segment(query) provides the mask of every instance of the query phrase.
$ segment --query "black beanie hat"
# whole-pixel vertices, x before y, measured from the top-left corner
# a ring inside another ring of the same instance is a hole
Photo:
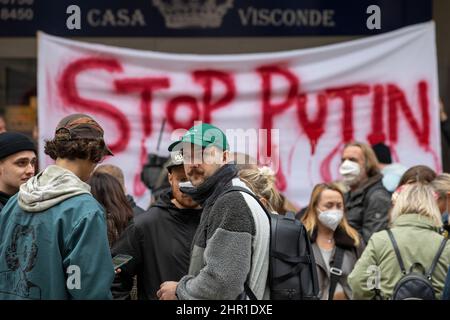
[[[34,151],[36,154],[36,148],[32,140],[27,137],[27,136],[20,133],[12,132],[5,132],[0,134],[0,159],[5,158],[13,154],[23,151]]]
[[[390,148],[386,145],[383,143],[378,143],[374,145],[373,144],[372,148],[379,162],[383,164],[391,164],[392,162]]]

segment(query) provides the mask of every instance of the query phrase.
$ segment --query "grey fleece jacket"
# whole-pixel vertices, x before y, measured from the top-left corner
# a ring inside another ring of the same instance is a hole
[[[244,290],[244,284],[247,279],[249,286],[258,299],[269,299],[270,293],[267,282],[269,262],[269,252],[270,228],[269,221],[264,211],[252,196],[236,191],[218,197],[212,206],[204,209],[199,226],[194,239],[189,271],[189,275],[183,277],[179,282],[176,293],[179,299],[235,300]],[[239,178],[235,178],[224,186],[223,192],[233,185],[248,188]]]

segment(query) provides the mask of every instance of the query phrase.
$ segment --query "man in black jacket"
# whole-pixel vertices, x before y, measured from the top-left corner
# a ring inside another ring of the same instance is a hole
[[[378,168],[378,162],[374,152],[370,146],[364,143],[356,142],[345,145],[342,156],[342,163],[339,170],[343,178],[343,182],[349,187],[350,191],[345,194],[345,204],[347,211],[347,217],[349,224],[358,231],[366,244],[373,233],[387,228],[388,224],[388,212],[391,202],[391,198],[390,194],[383,185],[382,180],[382,176]]]
[[[167,281],[162,283],[157,295],[160,300],[233,300],[244,297],[244,288],[247,283],[246,295],[251,297],[250,290],[257,299],[269,299],[270,290],[267,284],[269,264],[270,222],[264,210],[252,196],[242,191],[229,191],[234,187],[240,187],[252,192],[237,175],[236,165],[230,162],[229,146],[224,132],[211,124],[201,123],[190,128],[180,139],[169,146],[169,151],[182,150],[184,159],[184,169],[192,185],[182,187],[181,191],[192,196],[203,208],[201,221],[194,237],[188,274],[177,281]]]
[[[128,299],[133,285],[133,277],[137,274],[138,299],[157,299],[156,293],[162,282],[169,280],[178,280],[188,272],[191,243],[200,220],[202,210],[190,197],[180,192],[178,183],[187,181],[183,166],[181,153],[180,155],[172,157],[172,161],[167,165],[168,175],[171,188],[162,193],[157,202],[151,206],[147,212],[141,214],[134,218],[134,223],[130,225],[121,237],[112,248],[113,255],[124,254],[134,257],[129,263],[122,267],[114,282],[112,290],[115,299]]]

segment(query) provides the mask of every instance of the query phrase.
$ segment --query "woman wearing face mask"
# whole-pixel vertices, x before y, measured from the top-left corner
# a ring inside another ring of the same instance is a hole
[[[435,192],[430,185],[421,183],[406,184],[401,190],[391,212],[391,235],[385,231],[381,231],[374,234],[369,241],[365,250],[348,279],[353,295],[352,299],[372,299],[377,298],[389,299],[393,298],[396,286],[402,277],[410,272],[421,273],[431,281],[436,299],[440,299],[444,288],[445,279],[450,263],[450,243],[444,243],[444,238],[439,232],[442,226],[441,215],[437,206]],[[398,256],[394,249],[392,237],[399,251]]]
[[[347,277],[350,273],[363,250],[363,244],[357,231],[350,226],[345,218],[344,197],[342,192],[336,184],[327,184],[323,183],[315,186],[312,192],[310,203],[302,219],[304,225],[310,235],[316,264],[319,281],[319,295],[322,300],[342,300],[351,298],[351,290],[347,282]]]

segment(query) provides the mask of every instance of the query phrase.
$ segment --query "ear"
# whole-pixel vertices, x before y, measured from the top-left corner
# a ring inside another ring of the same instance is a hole
[[[173,174],[172,173],[168,173],[168,180],[170,185],[172,186],[173,184]]]
[[[232,158],[230,153],[229,150],[225,150],[224,152],[223,150],[223,157],[222,159],[224,163],[228,163],[228,161]]]

